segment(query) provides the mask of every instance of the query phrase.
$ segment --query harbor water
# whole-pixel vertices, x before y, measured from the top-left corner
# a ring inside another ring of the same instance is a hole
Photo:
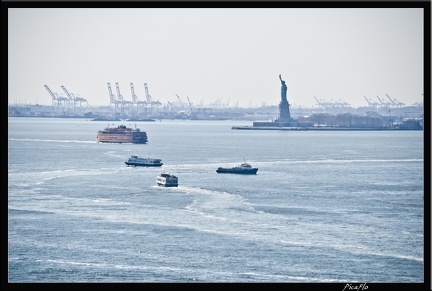
[[[8,118],[8,282],[66,283],[75,282],[281,282],[295,283],[346,282],[420,283],[424,281],[424,154],[423,131],[263,131],[232,130],[232,126],[252,125],[250,121],[159,120],[152,122],[113,122],[66,118]],[[121,124],[147,131],[148,144],[116,144],[96,143],[96,133],[109,125],[116,126]],[[217,174],[216,168],[236,166],[245,161],[259,169],[256,175]],[[130,155],[162,159],[163,167],[129,167],[124,163]],[[179,177],[179,187],[165,188],[156,186],[156,176],[162,169]]]

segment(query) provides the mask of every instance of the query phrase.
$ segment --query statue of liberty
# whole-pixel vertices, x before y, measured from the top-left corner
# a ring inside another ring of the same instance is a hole
[[[282,74],[279,74],[279,78],[281,82],[281,102],[287,102],[287,87],[284,80],[282,80],[281,75]]]
[[[279,109],[279,113],[277,117],[270,122],[254,122],[253,126],[256,127],[260,126],[261,127],[295,127],[299,126],[299,123],[291,117],[290,110],[290,105],[287,99],[287,86],[284,80],[282,78],[280,73],[279,78],[281,82],[281,100],[278,105]]]

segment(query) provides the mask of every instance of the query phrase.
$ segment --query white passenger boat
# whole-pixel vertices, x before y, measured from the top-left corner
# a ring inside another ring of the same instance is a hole
[[[158,186],[165,187],[177,187],[178,185],[178,177],[165,172],[161,172],[157,177],[156,181]]]
[[[163,165],[163,164],[161,159],[147,158],[140,157],[136,155],[131,155],[125,163],[126,165],[131,166],[139,166],[154,167],[158,167]]]

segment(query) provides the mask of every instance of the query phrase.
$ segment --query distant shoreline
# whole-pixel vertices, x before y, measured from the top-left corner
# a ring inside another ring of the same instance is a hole
[[[416,127],[411,128],[407,127],[401,128],[397,127],[391,128],[388,127],[384,128],[360,128],[356,127],[316,126],[298,126],[294,127],[272,126],[232,126],[231,129],[236,130],[270,130],[293,131],[398,131],[405,130],[410,131],[414,130],[418,131],[422,131],[425,129],[422,127],[420,128]],[[157,120],[151,119],[134,120],[120,119],[98,119],[85,117],[69,116],[70,117],[62,116],[9,116],[7,117],[22,118],[54,118],[77,119],[85,119],[91,121],[98,121],[121,122],[151,122]],[[185,120],[183,119],[159,119],[159,121],[166,120]],[[201,119],[204,121],[216,121],[218,120],[212,119]],[[236,122],[240,120],[230,120]],[[248,119],[243,121],[249,121]]]
[[[412,130],[418,130],[423,131],[423,128],[361,128],[339,127],[264,127],[242,126],[234,126],[230,129],[239,130],[271,130],[294,131],[389,131]]]

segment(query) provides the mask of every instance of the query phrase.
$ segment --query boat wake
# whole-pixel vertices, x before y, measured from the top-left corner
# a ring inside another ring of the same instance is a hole
[[[47,142],[66,143],[76,143],[89,144],[93,144],[97,143],[97,141],[93,141],[77,140],[60,140],[42,139],[26,139],[28,138],[21,139],[13,138],[9,138],[9,141],[14,141],[33,142]]]
[[[314,164],[328,164],[332,165],[345,164],[356,163],[360,164],[364,163],[368,164],[373,163],[381,164],[390,163],[421,163],[425,160],[421,159],[311,159],[307,160],[299,159],[296,160],[292,159],[288,159],[284,160],[264,161],[253,161],[253,166],[263,170],[270,169],[276,166],[289,166],[293,165]],[[199,172],[214,172],[217,168],[222,166],[227,167],[233,167],[238,166],[239,162],[218,162],[216,163],[202,163],[204,164],[196,163],[197,164],[189,163],[181,163],[169,166],[172,171],[180,171],[185,173],[194,172],[194,173]]]
[[[41,185],[45,183],[54,179],[58,179],[71,177],[78,176],[98,176],[102,174],[116,174],[123,171],[128,171],[127,167],[120,168],[103,168],[93,169],[95,168],[87,169],[70,169],[50,171],[43,171],[28,173],[30,172],[8,172],[8,178],[9,182],[13,182],[22,187],[24,186],[28,187],[36,185]]]

